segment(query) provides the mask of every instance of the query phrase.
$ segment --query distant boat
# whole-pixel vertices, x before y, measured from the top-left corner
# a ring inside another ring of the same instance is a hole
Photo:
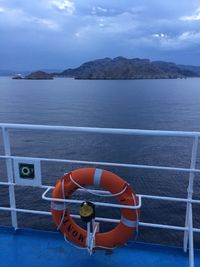
[[[13,79],[23,79],[24,78],[21,74],[17,74],[13,77],[11,78]]]

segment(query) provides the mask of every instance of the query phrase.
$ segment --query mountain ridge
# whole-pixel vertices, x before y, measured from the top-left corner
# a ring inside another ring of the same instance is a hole
[[[107,57],[102,59],[97,59],[90,61],[84,63],[78,67],[73,69],[71,68],[67,69],[60,73],[54,73],[54,76],[61,77],[65,77],[79,79],[98,79],[102,80],[109,79],[172,79],[179,78],[196,77],[200,77],[200,67],[196,66],[184,65],[178,65],[172,62],[158,61],[151,61],[148,59],[144,59],[136,58],[130,59],[120,56],[112,59]]]

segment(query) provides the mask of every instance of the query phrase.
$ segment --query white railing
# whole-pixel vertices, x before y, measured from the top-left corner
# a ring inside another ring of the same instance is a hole
[[[5,211],[10,211],[11,213],[12,226],[16,229],[18,228],[17,216],[17,212],[47,215],[51,215],[51,212],[16,208],[15,197],[15,185],[13,169],[13,161],[17,159],[24,160],[36,160],[42,162],[46,161],[53,162],[61,162],[79,164],[89,164],[99,166],[114,166],[130,168],[150,169],[168,171],[175,171],[189,173],[189,177],[188,194],[187,198],[180,198],[149,195],[138,195],[139,199],[139,208],[141,205],[142,199],[149,199],[182,202],[187,204],[185,219],[185,227],[170,225],[156,224],[145,222],[139,222],[140,226],[184,231],[184,235],[183,248],[185,252],[187,251],[189,242],[189,266],[194,267],[193,233],[196,232],[200,232],[200,228],[193,228],[192,203],[200,204],[200,200],[193,200],[193,184],[195,176],[195,173],[200,173],[200,169],[196,168],[198,140],[200,136],[200,132],[167,131],[149,130],[125,129],[100,128],[84,127],[57,126],[18,124],[10,124],[0,123],[0,127],[2,131],[4,150],[5,151],[4,155],[0,155],[0,158],[5,159],[6,163],[8,182],[0,182],[0,185],[7,185],[9,188],[9,195],[10,207],[0,207],[0,210]],[[142,165],[136,164],[127,164],[112,162],[101,162],[65,159],[37,157],[24,157],[12,156],[9,135],[9,129],[18,130],[31,130],[54,131],[79,132],[108,134],[129,135],[174,137],[189,137],[193,139],[193,143],[191,157],[190,168],[169,167],[163,166]],[[40,185],[39,187],[46,190],[42,196],[42,199],[51,200],[51,198],[46,197],[46,193],[54,187]],[[97,217],[97,221],[111,222],[118,223],[120,220],[107,218]],[[73,203],[79,203],[81,200],[69,200]],[[122,207],[119,205],[109,203],[110,206]],[[71,215],[75,218],[80,218],[79,215]],[[102,191],[96,190],[100,192]]]

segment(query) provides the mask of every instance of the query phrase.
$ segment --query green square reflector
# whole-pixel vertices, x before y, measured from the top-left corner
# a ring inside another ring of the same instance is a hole
[[[35,175],[34,166],[34,164],[22,163],[17,164],[19,165],[19,170],[20,178],[27,179],[34,179]]]

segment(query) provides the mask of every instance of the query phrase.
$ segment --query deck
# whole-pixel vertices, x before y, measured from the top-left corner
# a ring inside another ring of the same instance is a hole
[[[106,267],[121,267],[126,266],[149,267],[184,267],[188,266],[188,255],[184,253],[182,248],[169,247],[149,244],[131,243],[118,249],[114,250],[112,254],[106,254],[105,251],[98,251],[90,257],[86,250],[80,250],[73,247],[64,241],[62,235],[58,233],[33,230],[26,230],[20,229],[15,232],[12,228],[2,227],[0,230],[0,257],[1,267],[8,267],[12,266],[29,267],[43,266],[54,267],[68,267],[75,266],[88,267],[92,266],[99,267],[105,266]],[[195,250],[195,266],[200,266],[200,250]]]

